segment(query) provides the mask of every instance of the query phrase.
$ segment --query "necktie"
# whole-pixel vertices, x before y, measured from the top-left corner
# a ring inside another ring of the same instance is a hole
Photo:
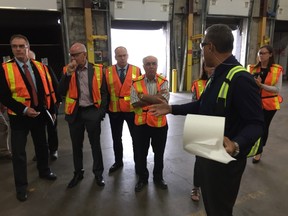
[[[120,77],[119,77],[122,84],[123,84],[123,83],[125,79],[125,74],[124,73],[125,69],[123,68],[121,68],[120,71]]]
[[[27,64],[24,64],[23,67],[25,74],[26,77],[31,87],[32,93],[32,95],[33,101],[32,101],[36,107],[38,104],[38,98],[36,90],[34,83],[32,79],[32,77],[28,68]]]

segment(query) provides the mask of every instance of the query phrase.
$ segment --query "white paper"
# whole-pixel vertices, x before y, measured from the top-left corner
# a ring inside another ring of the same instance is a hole
[[[201,115],[194,115],[188,114],[186,118],[184,126],[183,142],[183,146],[185,150],[192,154],[213,160],[226,164],[236,159],[230,156],[226,151],[223,145],[224,133],[225,119],[224,117],[220,117]]]

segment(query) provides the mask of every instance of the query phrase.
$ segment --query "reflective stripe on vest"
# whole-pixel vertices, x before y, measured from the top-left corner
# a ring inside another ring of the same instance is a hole
[[[51,96],[51,97],[46,103],[47,108],[50,108],[51,104],[51,100],[52,98],[54,105],[56,102],[56,97],[52,82],[52,80],[50,74],[49,74],[47,66],[37,61],[33,60],[31,60],[34,64],[39,72],[42,80],[44,80],[46,77],[48,80],[48,85],[44,85],[45,96],[48,98]]]
[[[106,79],[110,96],[109,111],[114,112],[132,112],[134,109],[130,102],[130,92],[132,83],[132,79],[134,79],[139,76],[140,76],[140,69],[137,67],[133,65],[128,65],[128,67],[124,83],[122,84],[119,78],[118,73],[116,69],[116,65],[115,65],[108,67],[106,71]]]
[[[205,88],[207,80],[202,80],[201,79],[194,81],[191,89],[192,93],[193,92],[196,90],[196,99],[198,100],[203,92]]]
[[[158,117],[154,116],[148,112],[148,108],[147,106],[145,107],[139,107],[135,108],[135,116],[134,123],[137,125],[141,125],[146,124],[152,127],[164,127],[167,123],[166,115],[163,115]],[[145,79],[145,75],[139,77],[136,81],[134,81],[133,85],[137,93],[141,93],[148,94],[147,88],[146,87],[144,77]],[[161,85],[167,80],[165,78],[157,74],[156,73],[157,86],[157,90],[159,93],[161,89]]]
[[[265,110],[279,110],[280,108],[280,104],[282,101],[282,97],[278,94],[266,91],[265,89],[261,89],[261,91],[262,105]],[[264,84],[271,86],[273,86],[277,83],[279,78],[282,75],[283,67],[277,64],[272,64],[272,66],[270,68],[266,78]],[[254,65],[250,65],[248,66],[250,74],[260,73],[261,67],[257,67]]]
[[[72,73],[68,89],[65,100],[65,114],[70,115],[72,114],[75,108],[76,104],[79,99],[78,93],[78,89],[76,79],[76,72]],[[92,82],[92,95],[93,103],[95,107],[99,108],[101,104],[101,95],[100,91],[103,75],[102,70],[102,66],[100,65],[94,65],[94,74]],[[64,75],[67,71],[67,67],[62,68]]]
[[[235,74],[242,71],[246,71],[246,69],[244,67],[240,66],[235,66],[229,71],[226,77],[226,81],[227,80],[230,82],[224,81],[223,83],[218,94],[217,101],[221,98],[224,100],[224,108],[223,106],[224,110],[226,106],[226,100],[229,88],[229,83],[230,83],[232,79]],[[250,157],[255,156],[258,150],[260,143],[261,136],[255,143],[251,149],[247,157]]]
[[[19,69],[16,62],[8,62],[2,64],[5,72],[7,82],[11,92],[12,96],[12,98],[18,102],[20,102],[27,107],[31,107],[31,98],[29,92],[23,79],[21,73],[23,72],[19,70]],[[40,75],[41,81],[42,81],[45,93],[45,104],[49,110],[50,106],[50,97],[46,95],[49,95],[49,91],[45,74],[46,73],[42,70],[38,70],[38,67],[36,66],[38,71]],[[11,115],[17,115],[13,111],[8,108],[7,112]],[[37,63],[41,64],[40,62]]]

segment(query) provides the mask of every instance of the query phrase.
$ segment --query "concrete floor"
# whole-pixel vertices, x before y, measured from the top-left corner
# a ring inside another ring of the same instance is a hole
[[[103,122],[101,139],[105,170],[104,175],[106,185],[103,189],[96,185],[92,171],[92,157],[86,136],[84,150],[85,171],[84,178],[80,184],[74,188],[67,191],[66,187],[73,175],[72,153],[68,127],[63,115],[59,115],[59,135],[60,143],[58,160],[50,163],[52,170],[59,176],[55,183],[39,179],[35,164],[32,160],[33,154],[33,146],[30,138],[27,145],[28,165],[29,196],[27,201],[22,203],[16,200],[12,167],[11,162],[0,160],[0,216],[48,216],[52,215],[75,216],[158,216],[200,216],[205,215],[202,201],[195,203],[190,200],[190,192],[192,184],[194,157],[183,150],[182,141],[184,117],[168,115],[169,131],[165,157],[164,177],[170,187],[166,192],[155,187],[150,176],[148,187],[139,193],[134,193],[134,187],[137,180],[135,175],[131,141],[126,125],[124,133],[124,168],[112,175],[108,175],[108,170],[114,161],[110,128],[107,115]],[[288,163],[288,138],[284,136],[288,131],[287,117],[288,113],[288,83],[284,82],[282,93],[284,100],[281,110],[277,112],[271,124],[270,135],[261,162],[256,165],[252,164],[251,159],[248,160],[234,212],[234,216],[286,216],[288,211],[287,199],[288,189],[288,174],[287,169]],[[184,103],[190,100],[191,96],[189,93],[171,93],[171,103]],[[153,155],[151,151],[148,160],[148,166],[151,174],[153,166]]]

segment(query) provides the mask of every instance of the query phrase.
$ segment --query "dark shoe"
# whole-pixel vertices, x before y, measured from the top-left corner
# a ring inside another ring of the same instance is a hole
[[[254,156],[252,160],[252,163],[255,164],[260,162],[261,158],[261,154],[258,154]]]
[[[48,180],[56,180],[57,178],[57,177],[54,173],[50,172],[49,174],[43,175],[39,175],[40,178]]]
[[[27,200],[27,192],[17,192],[17,195],[16,196],[19,201],[23,202]]]
[[[109,173],[112,173],[123,167],[123,163],[121,164],[114,163],[110,168],[109,171]]]
[[[139,192],[143,190],[143,188],[149,183],[146,181],[141,181],[139,180],[135,186],[135,192]]]
[[[95,176],[95,178],[97,185],[101,187],[105,186],[105,184],[104,180],[102,176]]]
[[[74,172],[74,174],[73,178],[69,183],[67,187],[68,188],[72,188],[76,186],[84,177],[83,175],[84,171],[80,172],[81,173],[77,172],[78,173]]]
[[[50,159],[53,160],[53,161],[58,159],[58,151],[51,151],[50,154]]]
[[[34,158],[33,156],[32,161],[37,161],[36,155],[34,155]]]
[[[162,179],[163,180],[154,180],[154,184],[159,188],[163,190],[166,190],[168,187],[167,183]]]

